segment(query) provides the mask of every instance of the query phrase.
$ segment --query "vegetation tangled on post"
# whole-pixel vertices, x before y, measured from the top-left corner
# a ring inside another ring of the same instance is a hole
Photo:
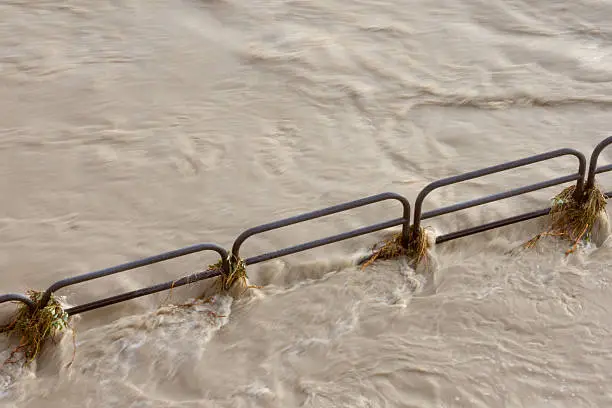
[[[376,245],[372,248],[373,253],[363,265],[361,269],[364,269],[379,259],[391,259],[403,256],[413,259],[415,265],[420,264],[422,260],[427,260],[427,251],[431,248],[424,228],[420,228],[414,239],[409,242],[406,249],[403,245],[403,237],[401,232],[393,235],[391,238]],[[409,236],[414,236],[413,231],[413,226],[410,226]]]
[[[550,225],[547,230],[537,235],[522,245],[529,249],[534,248],[541,238],[548,236],[557,237],[562,239],[569,240],[572,244],[565,254],[568,255],[574,252],[581,241],[591,242],[591,233],[596,221],[600,215],[606,213],[606,197],[598,187],[594,186],[585,191],[582,197],[576,197],[575,190],[576,186],[570,186],[565,189],[559,194],[553,198],[551,210],[549,214]]]
[[[21,353],[25,359],[27,364],[31,363],[39,354],[44,344],[49,338],[53,339],[58,334],[68,328],[72,329],[68,315],[55,297],[52,295],[46,307],[37,307],[33,311],[26,304],[21,304],[14,316],[10,319],[9,323],[0,327],[0,333],[10,336],[19,336],[19,344],[13,351],[5,363],[16,363],[15,356]],[[30,290],[27,293],[31,300],[38,305],[42,297],[43,292]],[[73,331],[73,342],[74,340],[74,329]]]
[[[251,288],[260,288],[259,286],[253,285],[249,285],[248,280],[248,276],[246,270],[246,264],[243,260],[232,255],[230,255],[229,260],[230,271],[227,275],[223,270],[223,260],[220,260],[216,263],[209,266],[209,269],[214,270],[222,271],[223,273],[219,276],[216,282],[217,286],[217,291],[220,293],[228,293],[237,283],[245,289],[238,295],[242,295],[247,290]]]

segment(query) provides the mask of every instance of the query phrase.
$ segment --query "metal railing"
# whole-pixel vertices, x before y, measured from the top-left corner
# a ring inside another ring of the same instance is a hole
[[[432,182],[421,190],[416,199],[414,209],[414,222],[411,229],[411,207],[409,201],[400,194],[389,192],[375,195],[254,227],[246,230],[237,237],[230,252],[217,244],[205,243],[191,246],[108,268],[60,280],[51,285],[44,293],[39,304],[20,294],[9,294],[0,296],[0,303],[11,302],[22,302],[32,309],[46,306],[52,294],[65,287],[153,264],[202,251],[215,251],[221,257],[221,269],[209,269],[178,279],[109,297],[73,307],[66,310],[69,316],[121,302],[229,273],[232,260],[238,259],[241,246],[249,238],[258,234],[388,200],[394,200],[402,203],[402,216],[383,222],[251,257],[243,261],[247,266],[367,234],[396,226],[402,225],[402,241],[405,247],[416,237],[410,236],[410,231],[418,231],[423,220],[428,219],[558,185],[576,180],[575,198],[581,199],[586,191],[594,186],[596,174],[612,171],[612,165],[597,167],[597,162],[602,151],[612,143],[612,137],[608,137],[597,145],[591,155],[588,173],[585,156],[575,149],[560,149],[497,165]],[[572,174],[436,209],[423,213],[422,208],[425,198],[436,189],[469,180],[561,157],[574,156],[578,161],[577,171]],[[529,212],[438,236],[435,243],[444,242],[546,215],[550,212],[551,207]],[[609,197],[612,193],[604,193]]]
[[[44,292],[40,304],[43,308],[48,302],[52,294],[62,288],[84,282],[104,277],[118,273],[158,263],[179,257],[208,250],[217,252],[220,255],[223,267],[223,271],[229,271],[228,260],[228,254],[225,249],[215,244],[203,243],[156,255],[139,260],[100,270],[64,279],[54,283]],[[222,271],[216,270],[208,270],[197,273],[187,276],[175,281],[170,281],[156,285],[110,297],[74,307],[66,310],[69,315],[80,313],[143,296],[151,294],[172,288],[183,286],[194,282],[215,277],[221,275]]]
[[[232,247],[232,254],[238,258],[240,248],[246,239],[254,235],[288,226],[294,224],[314,219],[387,200],[397,200],[403,205],[403,217],[361,228],[348,232],[290,247],[276,251],[245,259],[246,265],[255,264],[287,255],[326,245],[399,225],[403,225],[402,234],[404,244],[408,243],[409,237],[410,215],[410,205],[407,199],[400,195],[395,193],[384,193],[376,195],[319,210],[258,226],[247,230],[238,236]]]
[[[421,220],[431,218],[465,209],[543,189],[572,181],[577,181],[576,193],[578,197],[582,193],[586,168],[586,160],[583,154],[573,149],[561,149],[494,166],[435,181],[426,186],[419,194],[416,199],[414,221],[414,231],[418,231]],[[576,157],[579,163],[578,172],[573,174],[491,195],[441,208],[421,214],[422,204],[426,196],[434,190],[442,187],[500,172],[564,156],[571,155]],[[439,243],[491,229],[500,227],[538,216],[542,210],[525,214],[502,220],[440,236],[436,238],[436,243]]]
[[[612,136],[605,139],[598,144],[594,149],[591,155],[589,168],[585,188],[588,189],[593,187],[595,183],[595,175],[598,174],[608,172],[612,170],[612,164],[603,166],[598,168],[597,163],[600,155],[603,150],[612,143]],[[608,197],[612,194],[612,192],[608,192],[604,194]]]

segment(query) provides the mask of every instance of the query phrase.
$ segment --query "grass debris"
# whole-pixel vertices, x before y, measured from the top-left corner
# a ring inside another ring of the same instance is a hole
[[[228,293],[237,284],[245,289],[238,293],[238,296],[240,296],[249,289],[254,288],[260,288],[259,286],[253,285],[249,285],[248,280],[248,276],[246,270],[246,264],[243,260],[232,255],[231,254],[229,260],[230,270],[229,274],[222,273],[217,280],[217,291],[220,293]],[[219,260],[216,264],[209,265],[209,269],[223,271],[223,261]]]
[[[589,189],[580,197],[576,197],[576,186],[574,185],[565,189],[553,198],[551,210],[549,214],[550,225],[548,229],[532,238],[523,244],[523,248],[529,249],[534,248],[541,239],[548,236],[555,237],[570,241],[572,245],[565,253],[566,256],[574,252],[581,241],[591,242],[591,235],[594,225],[601,213],[606,214],[606,197],[598,187],[594,186]]]
[[[409,242],[406,249],[402,244],[402,233],[400,232],[395,234],[389,239],[373,246],[372,251],[374,252],[362,266],[363,270],[378,259],[391,259],[403,256],[413,259],[415,265],[420,264],[423,260],[427,261],[427,251],[431,248],[424,228],[420,228],[416,237]],[[414,236],[413,231],[413,227],[411,225],[409,235]]]
[[[74,331],[70,324],[69,316],[55,297],[51,296],[50,300],[46,306],[42,308],[38,307],[33,311],[26,304],[20,304],[18,310],[8,323],[0,327],[0,333],[10,336],[19,336],[19,345],[14,349],[5,363],[17,363],[16,355],[22,354],[27,364],[31,363],[39,354],[48,338],[54,339],[56,335],[68,328],[72,329],[73,337],[73,345],[75,342]],[[38,305],[44,292],[31,290],[26,294]]]

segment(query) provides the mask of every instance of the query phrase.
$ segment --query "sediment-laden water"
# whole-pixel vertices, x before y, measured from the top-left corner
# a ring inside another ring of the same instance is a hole
[[[565,146],[587,153],[612,130],[612,3],[604,1],[397,1],[71,0],[61,2],[12,0],[0,4],[0,293],[43,289],[58,279],[188,245],[211,241],[229,248],[239,232],[258,224],[385,191],[399,192],[411,199],[430,181]],[[24,370],[10,364],[0,368],[0,405],[10,407],[608,407],[612,401],[611,243],[587,247],[566,258],[566,245],[547,241],[536,250],[511,256],[508,252],[541,230],[539,222],[529,222],[436,246],[432,270],[417,274],[404,260],[381,261],[362,271],[353,261],[384,234],[374,234],[249,268],[250,282],[262,286],[240,300],[222,297],[188,308],[176,307],[209,287],[207,281],[81,315],[74,322],[77,346],[73,364],[71,335],[47,348],[36,364]],[[253,237],[243,246],[243,255],[250,256],[402,215],[398,204],[383,203]],[[72,305],[184,276],[217,260],[208,252],[66,288],[57,293]],[[427,198],[425,210],[576,172],[576,160],[566,157],[440,189]],[[543,207],[565,186],[560,186],[429,220],[425,224],[440,233]],[[612,177],[600,176],[597,181],[612,191]],[[13,346],[2,338],[2,361]],[[0,317],[6,317],[15,307],[2,305]],[[608,164],[611,152],[602,153],[601,164]]]

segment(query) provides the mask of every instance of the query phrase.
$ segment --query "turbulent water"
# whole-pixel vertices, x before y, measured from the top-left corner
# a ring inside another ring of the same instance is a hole
[[[612,3],[606,0],[552,1],[431,0],[410,2],[366,0],[83,0],[47,1],[7,0],[0,2],[0,293],[42,289],[59,279],[199,242],[214,242],[228,248],[239,233],[255,225],[385,191],[399,192],[413,202],[420,189],[436,179],[563,147],[575,148],[586,154],[612,130]],[[612,241],[584,248],[565,258],[565,243],[545,242],[532,252],[508,253],[544,227],[534,221],[437,245],[428,270],[414,271],[405,260],[381,261],[362,271],[354,261],[385,234],[370,235],[249,267],[250,282],[260,286],[239,299],[221,296],[190,307],[176,307],[205,291],[211,283],[203,282],[84,314],[75,318],[76,355],[70,334],[49,345],[34,365],[24,368],[11,364],[0,367],[0,406],[9,407],[607,407],[612,404],[611,290]],[[241,250],[246,257],[402,215],[398,204],[383,203],[249,238]],[[192,273],[217,260],[207,252],[59,290],[65,303],[75,305]],[[576,172],[577,160],[566,157],[440,189],[426,199],[425,210]],[[426,221],[437,235],[545,206],[564,186],[559,186]],[[1,339],[0,359],[4,360],[15,343]],[[600,176],[599,183],[612,190],[612,177]],[[2,319],[15,309],[5,303],[0,309]],[[600,163],[607,164],[612,154],[604,151]]]

